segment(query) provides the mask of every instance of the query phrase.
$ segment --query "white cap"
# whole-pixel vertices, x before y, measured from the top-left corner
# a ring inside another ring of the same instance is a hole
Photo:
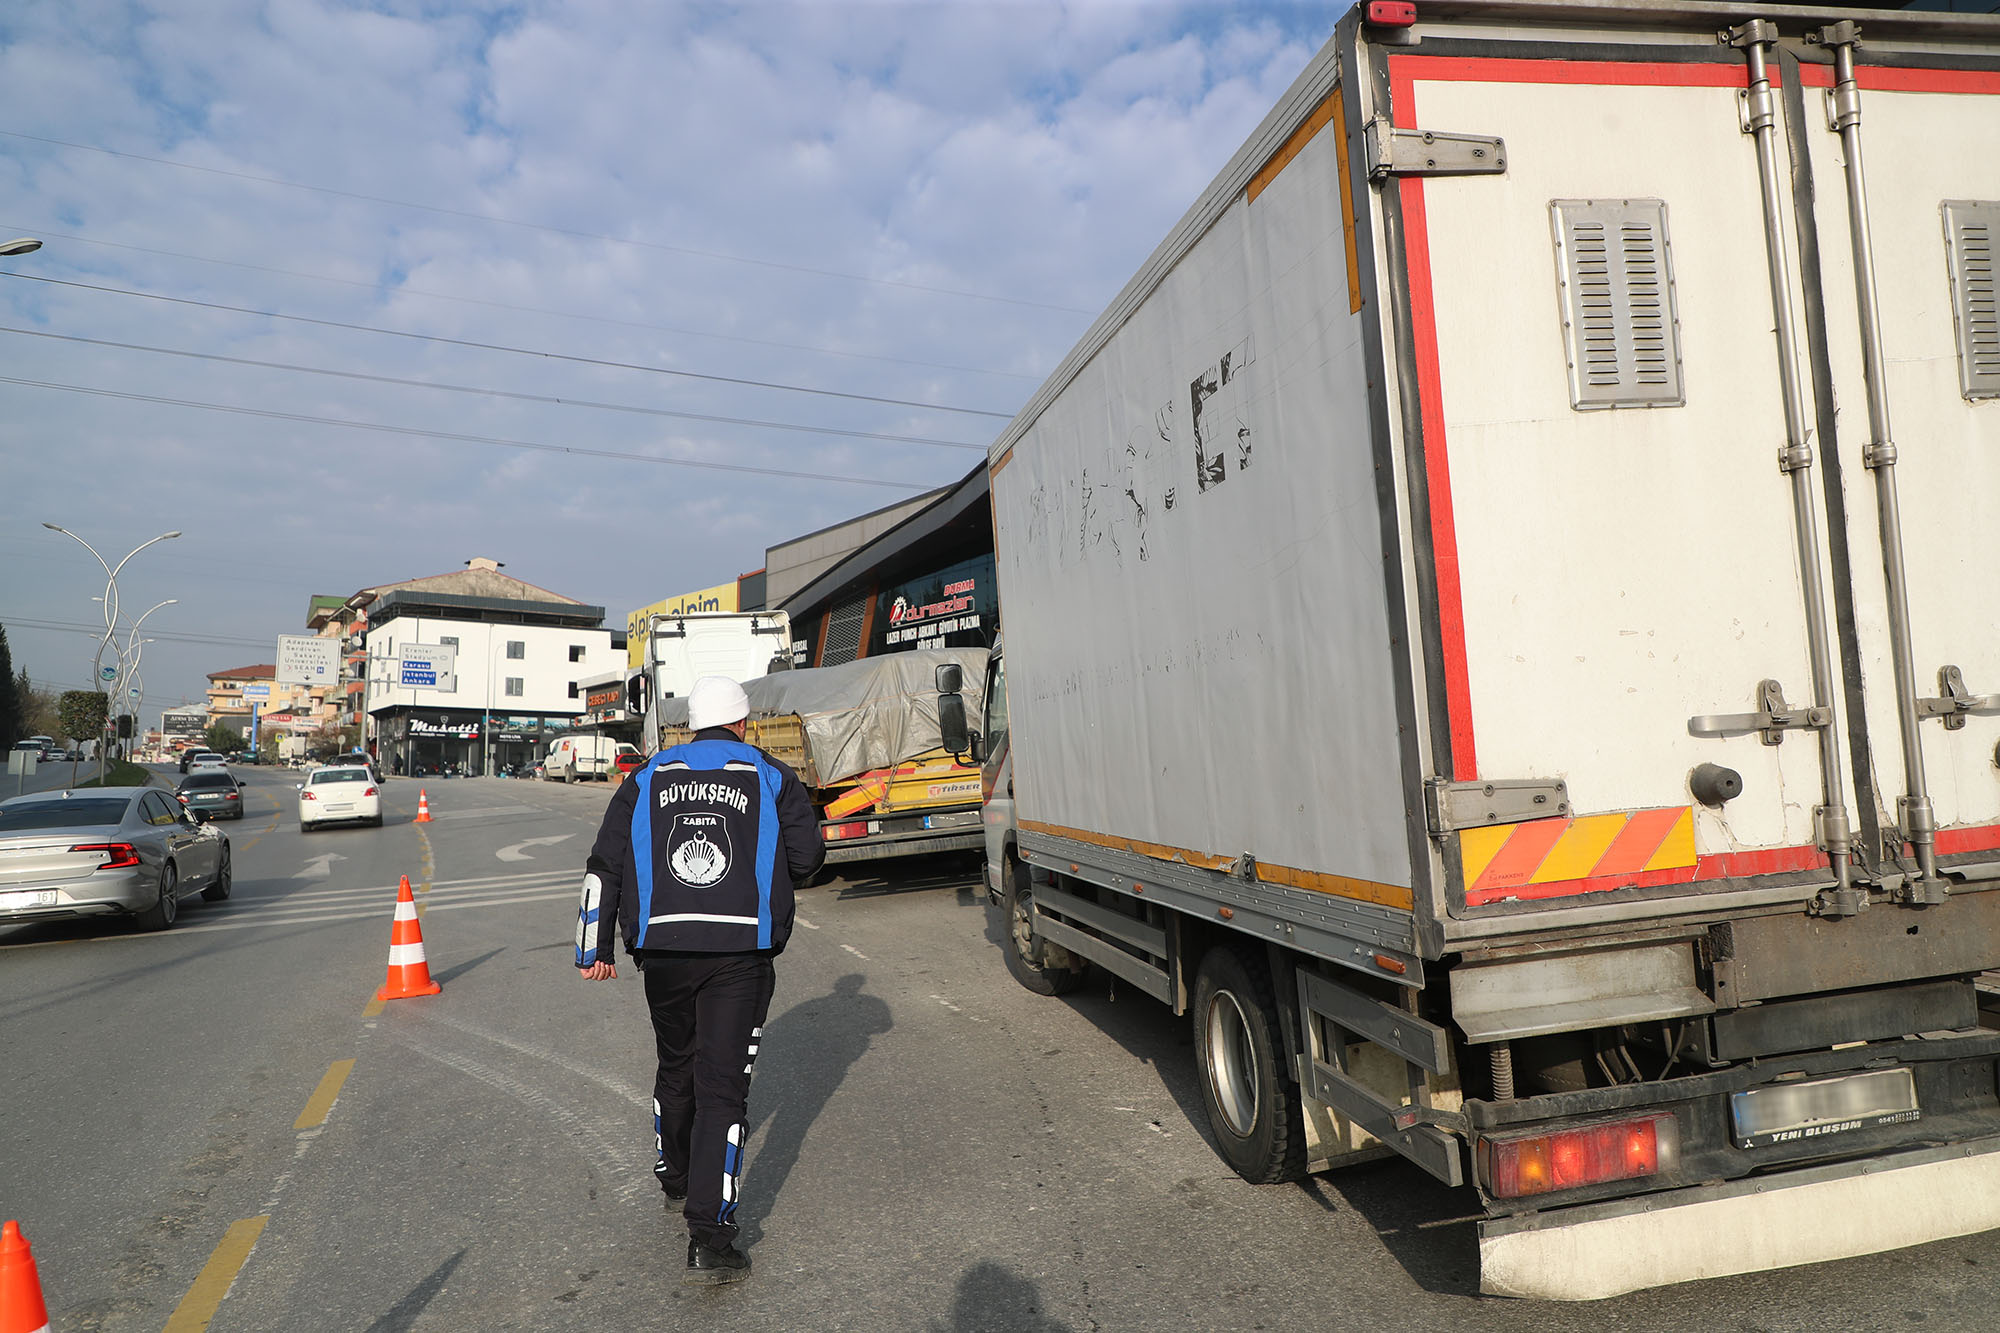
[[[749,707],[747,696],[741,685],[726,676],[710,675],[699,678],[692,687],[688,696],[688,723],[695,731],[732,724],[747,718]]]

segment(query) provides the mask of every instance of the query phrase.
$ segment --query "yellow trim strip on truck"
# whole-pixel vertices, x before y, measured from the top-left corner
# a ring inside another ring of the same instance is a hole
[[[1350,877],[1259,862],[1257,868],[1258,881],[1410,911],[1414,909],[1412,889]],[[1032,821],[1021,821],[1020,828],[1048,836],[1060,837],[1169,862],[1175,862],[1210,870],[1226,870],[1236,859],[1186,849]]]

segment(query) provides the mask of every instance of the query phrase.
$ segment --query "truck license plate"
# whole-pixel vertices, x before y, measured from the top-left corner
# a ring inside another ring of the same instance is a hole
[[[1884,1125],[1914,1121],[1920,1118],[1913,1077],[1909,1069],[1889,1069],[1824,1080],[1767,1087],[1731,1094],[1731,1107],[1735,1145],[1741,1149],[1799,1141]]]

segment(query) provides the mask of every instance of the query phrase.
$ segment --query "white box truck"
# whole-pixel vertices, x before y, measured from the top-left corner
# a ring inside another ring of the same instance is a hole
[[[1390,1150],[1480,1197],[1481,1284],[1490,1292],[1569,1299],[1882,1250],[2000,1226],[2000,1035],[1979,978],[2000,959],[2000,584],[1990,573],[2000,514],[2000,19],[1752,5],[1382,0],[1351,10],[1281,102],[992,447],[990,471],[1006,641],[986,693],[990,887],[1007,912],[1009,965],[1034,990],[1062,990],[1092,963],[1190,1015],[1213,1140],[1242,1176],[1264,1182]]]
[[[670,699],[685,699],[695,680],[707,674],[725,675],[741,683],[764,676],[773,669],[790,669],[792,650],[789,615],[782,611],[696,613],[651,616],[645,628],[646,641],[641,671],[626,679],[627,711],[642,719],[640,747],[648,755],[660,748],[661,702]]]

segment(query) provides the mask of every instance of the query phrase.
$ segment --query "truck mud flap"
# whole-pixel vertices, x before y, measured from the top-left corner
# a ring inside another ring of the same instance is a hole
[[[2000,1227],[2000,1137],[1855,1162],[1846,1162],[1567,1210],[1486,1221],[1479,1228],[1481,1288],[1486,1294],[1553,1300],[1597,1300],[1647,1288],[1867,1255]]]

